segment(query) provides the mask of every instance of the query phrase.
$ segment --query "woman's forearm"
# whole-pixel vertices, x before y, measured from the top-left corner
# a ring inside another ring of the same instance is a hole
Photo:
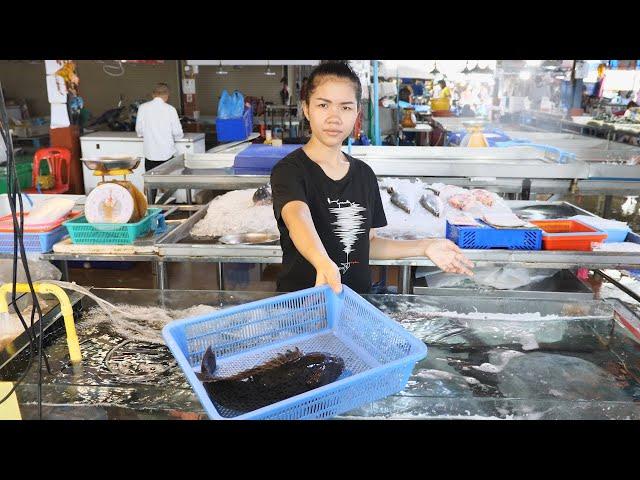
[[[320,263],[325,262],[330,259],[322,242],[315,228],[308,206],[302,202],[292,202],[283,208],[282,215],[289,232],[290,237],[296,248],[304,258],[317,268]]]
[[[383,238],[375,236],[370,241],[370,259],[395,259],[411,257],[425,256],[425,251],[431,239],[411,240],[396,240]]]

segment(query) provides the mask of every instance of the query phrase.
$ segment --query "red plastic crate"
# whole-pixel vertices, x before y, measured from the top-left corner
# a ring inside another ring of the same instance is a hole
[[[542,229],[542,245],[544,250],[557,250],[588,251],[592,251],[592,243],[601,243],[607,238],[608,234],[602,231],[576,220],[564,219],[559,219],[555,220],[532,220],[531,223]]]

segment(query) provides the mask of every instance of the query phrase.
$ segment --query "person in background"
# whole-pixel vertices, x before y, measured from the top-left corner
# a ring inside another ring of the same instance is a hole
[[[145,158],[145,171],[149,171],[155,168],[174,157],[177,152],[175,145],[175,140],[181,139],[184,135],[176,109],[168,103],[170,92],[167,83],[158,83],[152,93],[153,99],[140,105],[137,113],[136,124],[136,135],[143,138],[143,150]],[[156,190],[152,188],[148,201],[152,204],[155,200]]]
[[[452,93],[450,89],[447,85],[445,80],[440,80],[438,83],[441,88],[439,96],[439,98],[447,98],[451,101]]]
[[[288,78],[283,76],[280,82],[281,84],[282,82],[282,88],[280,92],[280,96],[282,103],[282,105],[288,105],[290,96],[288,84]]]

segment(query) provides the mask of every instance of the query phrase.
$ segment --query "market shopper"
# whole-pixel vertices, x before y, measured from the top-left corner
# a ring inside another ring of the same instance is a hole
[[[175,140],[182,138],[184,134],[175,107],[167,103],[171,91],[166,83],[158,83],[152,93],[153,99],[141,105],[138,110],[136,121],[136,130],[138,137],[143,137],[143,150],[145,158],[145,172],[150,170],[173,158],[176,153]],[[148,202],[155,202],[156,190],[152,188]]]
[[[283,269],[277,283],[278,291],[292,291],[328,283],[336,292],[340,291],[342,282],[359,293],[368,293],[371,286],[369,259],[395,259],[416,256],[426,256],[443,271],[471,275],[472,264],[455,244],[446,239],[431,239],[404,241],[387,239],[376,236],[375,229],[387,225],[376,175],[367,164],[341,152],[341,146],[354,127],[360,108],[361,86],[358,78],[346,63],[328,62],[318,66],[309,77],[303,103],[304,114],[311,126],[311,137],[308,143],[281,160],[273,169],[271,176],[274,212],[280,232],[283,255]]]

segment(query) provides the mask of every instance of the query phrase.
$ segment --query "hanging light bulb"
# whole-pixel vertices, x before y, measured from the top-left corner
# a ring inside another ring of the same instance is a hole
[[[276,72],[275,72],[270,69],[270,65],[268,60],[267,63],[267,68],[265,72],[264,71],[264,75],[271,76],[275,76],[276,74]]]
[[[219,68],[217,72],[215,72],[219,75],[225,75],[229,73],[223,69],[221,59],[219,62]]]
[[[435,77],[435,76],[440,74],[441,72],[437,69],[437,65],[435,61],[434,62],[434,69],[428,73],[432,76]]]
[[[466,61],[465,67],[461,72],[462,74],[467,75],[471,73],[471,71],[468,67],[468,61]]]

